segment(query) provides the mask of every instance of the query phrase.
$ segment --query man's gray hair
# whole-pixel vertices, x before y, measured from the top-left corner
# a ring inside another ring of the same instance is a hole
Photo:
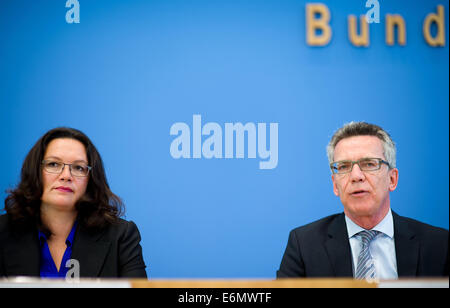
[[[337,143],[343,139],[356,136],[375,136],[379,138],[382,142],[384,151],[384,155],[391,168],[396,168],[396,148],[395,144],[388,133],[380,127],[376,125],[363,122],[351,122],[346,124],[335,132],[332,138],[327,147],[327,154],[330,165],[334,160],[334,153]]]

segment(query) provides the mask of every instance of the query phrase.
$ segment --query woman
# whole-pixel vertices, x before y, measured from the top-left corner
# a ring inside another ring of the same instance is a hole
[[[95,147],[86,135],[80,131],[69,128],[55,128],[40,138],[27,155],[22,167],[20,182],[16,189],[10,191],[5,201],[6,214],[0,217],[0,276],[79,277],[146,277],[145,265],[143,259],[139,232],[135,224],[122,219],[123,205],[119,197],[112,193],[107,182],[101,157]]]

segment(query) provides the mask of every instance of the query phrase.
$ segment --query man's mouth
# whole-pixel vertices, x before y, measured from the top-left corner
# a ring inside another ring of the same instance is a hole
[[[358,197],[363,196],[369,193],[368,191],[362,190],[357,190],[351,193],[351,195],[355,197]]]

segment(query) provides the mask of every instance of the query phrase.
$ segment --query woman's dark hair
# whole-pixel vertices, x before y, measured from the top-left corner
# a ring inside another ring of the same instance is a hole
[[[41,170],[41,164],[48,146],[52,140],[60,138],[68,138],[78,140],[84,145],[89,164],[92,168],[89,174],[89,179],[86,191],[84,195],[75,205],[78,215],[78,223],[89,230],[102,228],[117,221],[124,214],[124,206],[120,198],[111,191],[108,185],[101,156],[89,138],[82,132],[73,128],[59,127],[49,131],[38,140],[27,155],[22,166],[20,182],[16,188],[8,191],[8,195],[5,201],[5,209],[12,227],[19,230],[35,226],[48,234],[50,230],[41,224],[40,215],[41,196],[43,192],[43,188]]]

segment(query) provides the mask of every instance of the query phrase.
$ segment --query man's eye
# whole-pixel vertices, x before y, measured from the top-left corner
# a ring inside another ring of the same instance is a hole
[[[367,160],[365,161],[361,161],[361,164],[363,168],[373,168],[377,167],[378,163],[377,161],[371,160]]]
[[[349,168],[350,164],[346,163],[342,164],[340,164],[337,166],[338,170],[347,170]]]

